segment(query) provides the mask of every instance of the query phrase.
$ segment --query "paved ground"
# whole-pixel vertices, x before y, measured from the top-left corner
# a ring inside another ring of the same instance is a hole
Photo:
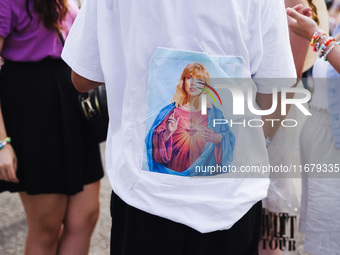
[[[15,193],[13,194],[6,192],[4,193],[0,193],[0,255],[20,255],[24,254],[24,247],[27,228],[24,210],[20,200],[19,195]],[[101,208],[100,216],[94,233],[92,239],[90,251],[90,255],[105,255],[109,254],[109,247],[111,220],[109,207],[110,203],[111,189],[109,182],[106,176],[102,181],[100,194]],[[104,151],[104,144],[101,145],[101,150]]]
[[[0,194],[0,255],[20,255],[24,254],[24,246],[27,228],[24,211],[18,194],[11,194],[6,192]],[[102,182],[100,197],[101,203],[101,210],[100,217],[93,235],[91,244],[90,255],[109,255],[109,243],[111,223],[109,207],[110,203],[111,188],[106,176]],[[301,235],[298,238],[298,250],[297,255],[306,255],[308,254],[303,252],[303,239]],[[101,146],[102,152],[104,149],[104,143]]]

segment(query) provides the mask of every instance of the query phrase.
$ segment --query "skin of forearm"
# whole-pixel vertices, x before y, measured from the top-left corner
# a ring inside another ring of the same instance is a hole
[[[292,32],[293,31],[289,31],[290,41],[290,43],[294,60],[297,76],[299,78],[301,78],[306,55],[308,50],[309,45],[309,41]],[[304,7],[308,7],[308,2],[305,0],[285,0],[285,6],[288,7],[293,7],[298,4],[302,4]]]
[[[1,107],[0,105],[0,140],[2,140],[6,138],[7,136],[7,135],[3,119]]]
[[[332,65],[337,72],[340,73],[340,47],[338,46],[336,46],[329,54],[327,57],[328,62]],[[336,43],[334,42],[329,45],[330,47]]]
[[[103,85],[103,83],[98,82],[90,80],[87,79],[77,74],[76,72],[72,71],[71,77],[72,79],[72,81],[75,87],[78,91],[83,93],[95,88],[101,85]]]

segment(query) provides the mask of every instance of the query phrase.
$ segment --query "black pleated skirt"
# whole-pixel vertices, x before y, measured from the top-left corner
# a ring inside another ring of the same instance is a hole
[[[0,181],[0,192],[5,191],[15,192],[25,191],[29,194],[38,194],[59,193],[69,195],[75,194],[83,190],[84,185],[97,181],[103,177],[103,169],[98,144],[92,136],[86,125],[86,121],[82,119],[77,101],[78,93],[73,86],[70,75],[72,70],[60,59],[47,58],[38,62],[16,62],[6,61],[0,72],[0,99],[7,135],[12,138],[12,144],[18,159],[17,177],[21,183],[17,184]]]

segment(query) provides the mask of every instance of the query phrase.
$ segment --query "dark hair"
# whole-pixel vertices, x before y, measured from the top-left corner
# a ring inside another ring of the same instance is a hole
[[[311,7],[312,11],[311,9],[312,13],[312,18],[319,26],[319,21],[318,17],[317,10],[316,6],[312,3],[312,0],[308,0],[308,5]]]
[[[29,2],[33,1],[33,9],[39,16],[39,22],[43,21],[44,26],[49,29],[58,31],[60,30],[60,26],[59,26],[64,18],[68,11],[67,6],[67,0],[31,0],[26,0],[26,10],[31,20],[32,20],[32,15],[29,9]]]

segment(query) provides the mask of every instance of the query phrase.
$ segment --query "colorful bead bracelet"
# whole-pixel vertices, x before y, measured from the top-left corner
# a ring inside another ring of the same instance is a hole
[[[329,54],[336,46],[340,45],[340,42],[337,42],[337,43],[333,45],[325,52],[324,57],[324,61],[327,61],[327,57]]]
[[[330,37],[330,38],[325,44],[326,48],[328,46],[330,42],[334,41],[336,40],[332,37]]]
[[[319,31],[315,31],[312,37],[310,44],[313,48],[313,51],[318,51],[316,46],[320,45],[318,43],[318,41],[321,39],[319,38],[323,38],[327,35],[324,31],[320,30],[317,30]]]
[[[5,138],[4,140],[0,141],[0,150],[6,145],[10,143],[11,143],[11,138],[9,137]]]

